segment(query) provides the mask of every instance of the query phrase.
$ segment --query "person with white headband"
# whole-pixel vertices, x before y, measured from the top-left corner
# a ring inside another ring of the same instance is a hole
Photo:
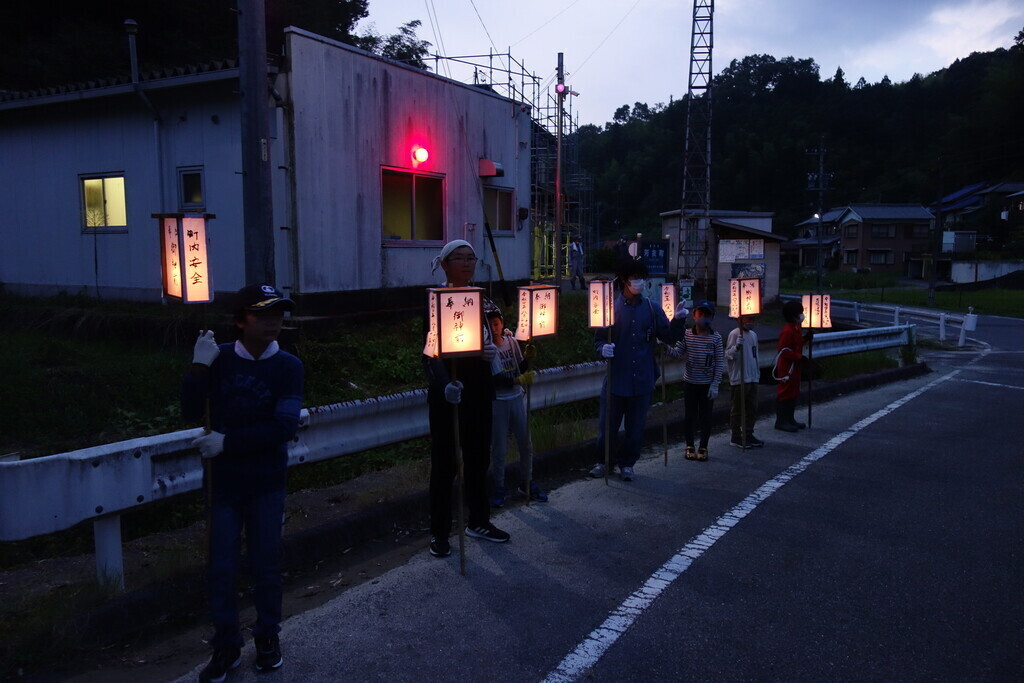
[[[430,553],[436,557],[447,557],[451,551],[449,538],[452,524],[452,486],[456,473],[456,463],[453,412],[456,403],[460,406],[460,435],[464,466],[464,500],[457,503],[469,507],[466,535],[501,544],[511,539],[509,534],[489,522],[490,507],[487,492],[487,476],[490,460],[492,405],[495,395],[491,366],[497,352],[485,319],[488,312],[501,310],[486,295],[482,300],[483,353],[481,357],[462,359],[458,366],[458,381],[451,381],[451,361],[424,355],[423,361],[428,380],[428,408],[431,439],[431,469],[429,491],[431,518],[431,534]],[[432,263],[432,273],[440,267],[446,275],[445,287],[466,287],[474,277],[477,258],[472,245],[464,240],[455,240],[446,244]]]

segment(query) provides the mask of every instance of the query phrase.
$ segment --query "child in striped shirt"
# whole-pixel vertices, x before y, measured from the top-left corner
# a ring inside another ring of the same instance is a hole
[[[697,304],[693,314],[695,325],[685,333],[685,361],[683,379],[684,403],[684,436],[686,441],[685,458],[691,460],[706,461],[708,457],[708,443],[710,438],[712,408],[724,371],[724,359],[723,342],[720,334],[712,329],[711,324],[715,314],[715,307],[709,301],[702,301]],[[699,447],[695,448],[695,434],[699,430]]]

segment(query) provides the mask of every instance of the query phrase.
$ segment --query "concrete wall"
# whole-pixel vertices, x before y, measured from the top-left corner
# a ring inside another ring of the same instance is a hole
[[[951,277],[952,283],[971,283],[993,279],[1014,272],[1024,270],[1024,261],[956,261],[952,263]]]
[[[441,274],[431,275],[430,262],[444,242],[382,243],[381,167],[444,175],[445,240],[468,239],[482,260],[477,269],[478,280],[498,277],[484,231],[482,189],[484,185],[514,189],[514,207],[529,207],[529,117],[517,104],[479,88],[471,87],[368,55],[361,51],[299,30],[288,33],[290,64],[287,91],[294,119],[293,163],[295,178],[295,241],[299,262],[298,287],[303,293],[439,284]],[[529,278],[530,250],[528,221],[516,222],[517,231],[495,236],[505,278]],[[483,180],[478,175],[478,159],[486,158],[503,165],[505,177]],[[427,148],[430,155],[426,162],[416,165],[410,155],[415,143]]]

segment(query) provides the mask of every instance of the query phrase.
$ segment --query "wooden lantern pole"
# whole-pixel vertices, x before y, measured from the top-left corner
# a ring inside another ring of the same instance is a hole
[[[530,506],[531,496],[532,470],[534,462],[534,457],[535,453],[531,451],[529,467],[525,468],[524,487],[526,494],[526,505]],[[526,422],[527,434],[533,449],[532,431],[530,427],[531,415],[531,396],[532,382],[525,387],[526,395]],[[526,372],[530,372],[532,359],[536,354],[536,347],[531,343],[526,343],[524,351],[524,358],[526,362]]]
[[[605,400],[605,438],[604,442],[605,448],[604,458],[605,462],[604,475],[605,484],[609,486],[610,450],[610,444],[612,436],[610,433],[611,395],[612,373],[612,358],[607,359],[607,370]],[[610,345],[612,342],[612,328],[610,324],[607,330],[607,340]]]
[[[738,317],[738,348],[740,359],[740,416],[741,446],[744,451],[747,447],[746,424],[745,378],[745,350],[743,346],[746,343],[744,339],[743,317],[742,314]]]
[[[460,574],[465,576],[465,544],[464,479],[464,466],[461,439],[459,413],[459,403],[453,404],[454,447],[456,460],[456,473],[457,523],[459,532]],[[457,358],[452,358],[451,382],[455,383],[457,379]]]

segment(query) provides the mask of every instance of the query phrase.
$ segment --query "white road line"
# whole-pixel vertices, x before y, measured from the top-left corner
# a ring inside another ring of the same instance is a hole
[[[547,675],[543,683],[565,683],[579,680],[632,625],[665,589],[670,585],[734,526],[784,485],[850,438],[877,420],[889,414],[927,391],[959,374],[959,368],[904,396],[856,423],[821,446],[761,486],[690,541],[673,557],[660,567],[644,584],[617,607],[600,626],[593,631]]]
[[[958,381],[969,383],[973,383],[988,386],[1020,390],[1024,390],[1024,387],[983,381],[977,380],[959,379]]]

